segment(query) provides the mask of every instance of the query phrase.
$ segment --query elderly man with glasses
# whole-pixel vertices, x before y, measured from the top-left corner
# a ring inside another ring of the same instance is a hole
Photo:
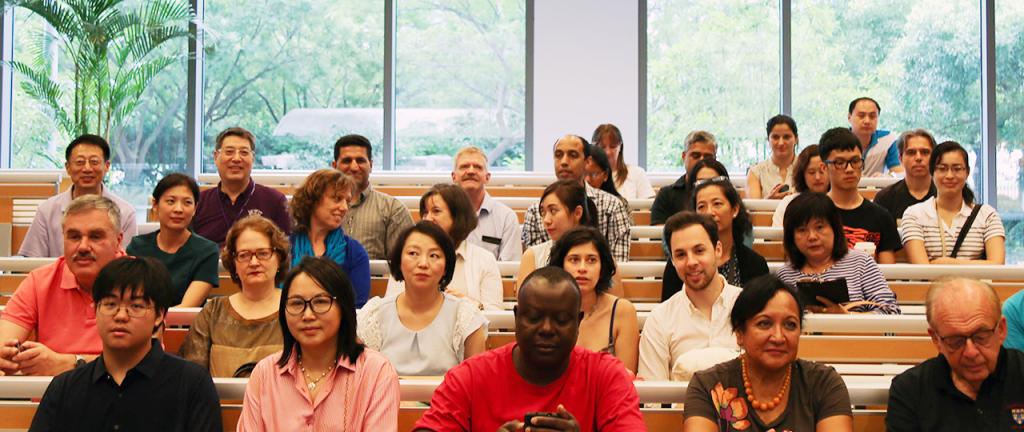
[[[889,432],[918,431],[998,431],[1019,430],[1024,426],[1024,353],[1001,346],[1007,334],[1007,324],[1001,313],[999,299],[992,287],[980,281],[962,278],[936,280],[926,296],[926,309],[929,334],[940,354],[895,377],[890,387],[886,425]]]

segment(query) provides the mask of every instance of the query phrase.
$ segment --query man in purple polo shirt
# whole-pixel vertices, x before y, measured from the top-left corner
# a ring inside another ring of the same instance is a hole
[[[227,231],[238,219],[250,215],[261,215],[273,221],[286,233],[290,233],[291,223],[287,210],[287,201],[285,196],[277,190],[256,184],[250,177],[255,156],[255,137],[248,130],[238,127],[232,127],[221,132],[217,137],[214,158],[220,179],[218,186],[201,192],[195,217],[193,221],[193,228],[196,233],[223,246]]]

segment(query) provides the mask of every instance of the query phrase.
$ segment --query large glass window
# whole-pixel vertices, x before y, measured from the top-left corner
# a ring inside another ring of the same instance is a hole
[[[732,172],[742,176],[750,165],[768,157],[765,127],[767,120],[780,111],[780,77],[778,0],[648,0],[647,147],[648,169],[654,171],[680,171],[684,138],[692,130],[705,130],[713,133],[719,142],[718,156]]]
[[[1024,259],[1024,177],[1024,93],[1024,76],[1021,72],[1021,66],[1024,62],[1024,2],[1002,0],[996,2],[996,45],[997,139],[996,174],[998,200],[997,207],[1002,218],[1007,236],[1007,263],[1021,263]]]
[[[815,143],[825,130],[836,126],[848,127],[848,103],[857,97],[868,96],[878,101],[881,107],[879,128],[897,133],[913,128],[923,128],[932,132],[939,141],[956,140],[972,153],[972,174],[976,189],[980,171],[976,167],[981,145],[980,122],[980,18],[978,2],[974,0],[869,0],[850,2],[839,2],[828,0],[794,0],[792,13],[793,81],[793,112],[800,126],[803,144]]]
[[[475,145],[487,151],[492,166],[498,169],[525,170],[525,2],[520,0],[470,0],[454,1],[404,0],[397,3],[396,128],[396,168],[404,170],[450,170],[455,152],[465,145]]]
[[[146,207],[154,184],[166,173],[185,169],[185,144],[186,66],[187,39],[183,38],[174,39],[141,59],[129,56],[123,67],[118,67],[120,60],[113,52],[116,46],[131,46],[122,38],[117,38],[119,45],[112,45],[108,63],[115,78],[128,76],[132,66],[157,67],[160,57],[168,60],[135,105],[122,120],[118,120],[116,109],[107,131],[102,124],[94,123],[98,105],[92,100],[84,102],[79,112],[88,112],[88,133],[105,134],[112,147],[112,169],[107,175],[107,186],[137,206]],[[12,168],[63,168],[65,147],[73,138],[66,128],[58,127],[56,111],[44,101],[48,98],[56,100],[65,110],[70,119],[74,119],[75,60],[62,37],[43,19],[22,8],[15,8],[14,57],[27,69],[15,70],[12,100],[13,153]],[[120,86],[114,84],[110,95],[132,100],[132,85]],[[123,13],[140,13],[142,5],[136,1],[129,1],[118,6]],[[58,92],[44,94],[39,90],[46,81],[53,82]]]
[[[255,168],[312,169],[328,167],[333,155],[333,143],[341,135],[356,133],[367,136],[374,145],[375,161],[382,156],[383,106],[384,13],[383,2],[357,0],[250,0],[242,1],[208,0],[206,4],[204,52],[206,56],[203,113],[203,171],[216,172],[212,157],[216,134],[229,127],[240,126],[252,131],[258,139]]]

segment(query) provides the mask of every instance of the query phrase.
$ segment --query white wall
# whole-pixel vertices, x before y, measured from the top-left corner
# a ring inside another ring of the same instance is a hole
[[[602,123],[613,123],[622,130],[627,163],[637,164],[637,142],[639,134],[639,6],[637,0],[537,0],[535,4],[533,77],[534,81],[533,139],[534,143],[533,160],[534,171],[549,172],[553,171],[552,144],[564,134],[577,134],[589,140],[595,127]]]

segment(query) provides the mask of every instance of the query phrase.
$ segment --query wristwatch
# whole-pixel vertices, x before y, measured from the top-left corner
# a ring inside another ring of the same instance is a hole
[[[85,359],[82,355],[75,355],[75,366],[76,368],[84,365],[87,363]]]

